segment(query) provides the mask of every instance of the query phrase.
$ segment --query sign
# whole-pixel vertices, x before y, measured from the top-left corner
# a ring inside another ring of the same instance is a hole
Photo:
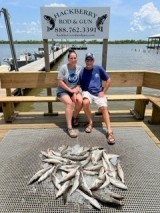
[[[75,8],[71,7],[41,7],[41,13],[42,31],[42,35],[43,39],[95,39],[100,38],[107,39],[109,35],[109,25],[110,13],[110,9],[109,7],[103,8],[95,7],[97,8],[89,8],[81,7]]]

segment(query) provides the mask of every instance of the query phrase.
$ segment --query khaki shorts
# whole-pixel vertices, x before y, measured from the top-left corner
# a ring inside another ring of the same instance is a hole
[[[103,106],[107,107],[108,106],[107,102],[107,98],[105,97],[101,97],[95,96],[91,94],[87,91],[83,91],[82,93],[82,97],[85,98],[87,98],[89,101],[91,105],[93,101],[98,107],[99,108]]]

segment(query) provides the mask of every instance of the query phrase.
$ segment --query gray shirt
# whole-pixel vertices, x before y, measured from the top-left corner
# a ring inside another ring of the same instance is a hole
[[[79,74],[82,68],[82,66],[78,65],[76,65],[76,69],[69,69],[68,65],[67,64],[63,64],[65,65],[62,65],[59,71],[57,79],[59,80],[63,80],[66,84],[68,87],[73,88],[79,83]],[[66,91],[66,90],[59,86],[58,86],[56,91],[57,93]]]

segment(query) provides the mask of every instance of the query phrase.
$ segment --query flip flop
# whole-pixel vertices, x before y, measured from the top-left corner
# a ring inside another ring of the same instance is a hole
[[[68,127],[67,131],[68,135],[72,138],[76,138],[78,135],[77,136],[77,131],[71,128],[70,130]]]
[[[78,127],[79,126],[79,122],[78,117],[74,118],[73,116],[72,119],[72,124],[74,127]]]
[[[109,134],[108,132],[106,136],[108,144],[110,145],[114,145],[115,143],[115,138],[113,132],[110,132]]]
[[[85,130],[86,133],[91,133],[93,128],[93,125],[88,123],[87,124]]]

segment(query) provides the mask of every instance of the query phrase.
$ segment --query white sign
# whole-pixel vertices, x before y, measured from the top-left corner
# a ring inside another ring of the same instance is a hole
[[[100,38],[107,39],[109,35],[109,25],[110,13],[110,9],[109,7],[103,8],[95,7],[97,8],[88,8],[80,7],[76,8],[64,7],[42,7],[41,10],[42,33],[43,40],[44,39],[95,39]]]

